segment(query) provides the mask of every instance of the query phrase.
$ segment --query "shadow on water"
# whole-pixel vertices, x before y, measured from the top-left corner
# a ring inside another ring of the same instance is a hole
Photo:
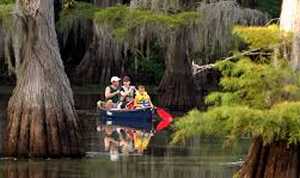
[[[66,159],[60,160],[0,160],[0,178],[72,178],[107,178],[111,177],[116,178],[139,178],[143,177],[148,178],[181,178],[185,177],[196,178],[230,178],[238,168],[247,151],[249,144],[249,140],[241,140],[236,147],[228,149],[223,149],[223,140],[214,139],[210,138],[194,139],[186,145],[168,145],[170,136],[169,132],[163,132],[153,138],[145,156],[129,156],[127,157],[121,156],[120,161],[112,162],[108,155],[102,154],[91,158],[87,158],[79,160],[70,160]],[[76,109],[79,110],[78,114],[83,126],[83,146],[86,152],[98,152],[103,150],[103,139],[101,135],[96,132],[96,125],[98,116],[95,110],[95,103],[101,96],[95,92],[91,93],[87,92],[75,92]],[[10,95],[10,91],[4,91],[0,90],[0,158],[2,151],[2,146],[5,123],[5,116],[7,104]]]

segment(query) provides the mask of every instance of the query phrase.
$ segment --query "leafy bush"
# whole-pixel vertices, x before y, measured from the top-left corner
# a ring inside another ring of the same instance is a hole
[[[299,73],[294,71],[284,62],[279,65],[274,65],[271,63],[256,63],[247,58],[243,58],[237,62],[231,62],[229,61],[217,63],[217,68],[222,72],[223,76],[220,83],[223,91],[211,93],[207,98],[206,102],[212,105],[205,113],[197,110],[192,111],[183,118],[176,122],[175,127],[177,131],[174,135],[174,142],[182,140],[193,135],[202,135],[227,136],[227,141],[231,141],[243,135],[261,136],[266,144],[276,140],[286,140],[290,143],[300,143],[300,77]]]
[[[128,73],[132,76],[135,76],[135,79],[137,83],[141,83],[151,85],[158,85],[162,78],[164,73],[165,68],[163,58],[164,58],[163,53],[158,43],[159,42],[152,42],[150,45],[150,52],[149,56],[138,56],[137,59],[137,64],[138,64],[136,74],[135,71],[135,66],[134,59],[136,57],[132,56],[130,57],[128,67],[129,65],[128,71],[129,69]]]
[[[221,91],[210,93],[205,102],[211,106],[205,111],[193,110],[175,123],[176,132],[173,136],[173,142],[181,141],[194,135],[202,135],[225,136],[229,143],[244,135],[250,135],[254,137],[261,136],[265,144],[280,140],[285,140],[292,144],[300,143],[300,73],[292,69],[287,60],[281,59],[277,56],[268,60],[256,60],[254,61],[247,57],[242,57],[236,60],[227,60],[216,63],[216,69],[223,73],[220,82]],[[281,34],[277,26],[270,26],[268,27],[235,27],[234,32],[252,48],[272,49],[281,43],[286,40],[290,40],[290,36]]]
[[[5,4],[3,5],[11,4],[15,3],[15,0],[0,0],[0,5],[2,5]]]
[[[260,1],[256,1],[257,5],[257,8],[262,11],[267,12],[271,17],[275,18],[280,16],[280,15],[282,0],[258,0]]]
[[[291,44],[292,34],[288,33],[289,34],[281,32],[278,26],[279,25],[271,25],[269,26],[263,26],[265,27],[259,26],[252,26],[248,27],[242,26],[236,26],[233,30],[233,34],[239,37],[243,41],[248,44],[249,44],[250,48],[259,48],[268,49],[273,48],[278,44],[284,41],[289,41]]]

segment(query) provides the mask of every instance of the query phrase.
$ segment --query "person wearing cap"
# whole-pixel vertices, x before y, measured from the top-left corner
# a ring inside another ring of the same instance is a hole
[[[106,87],[105,92],[105,99],[108,100],[112,100],[113,103],[116,104],[119,102],[121,94],[120,96],[120,85],[119,83],[121,79],[119,77],[115,76],[114,75],[111,79],[111,85]]]
[[[135,95],[136,89],[135,87],[130,85],[131,83],[130,77],[126,76],[124,77],[123,78],[123,87],[122,85],[120,93],[121,95],[120,101],[122,102],[122,108],[124,108],[128,103],[133,102]]]

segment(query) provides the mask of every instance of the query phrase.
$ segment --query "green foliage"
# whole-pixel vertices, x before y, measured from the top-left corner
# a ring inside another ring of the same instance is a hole
[[[6,5],[15,3],[15,0],[0,0],[0,5]]]
[[[238,172],[234,174],[233,177],[234,178],[240,178],[240,176],[239,172]]]
[[[266,144],[278,140],[286,140],[291,144],[295,144],[300,142],[300,77],[299,73],[294,71],[282,60],[280,64],[254,62],[247,58],[242,58],[236,62],[226,61],[217,63],[217,68],[223,75],[220,83],[222,91],[213,93],[208,96],[206,102],[212,105],[205,113],[197,110],[192,111],[175,123],[175,127],[176,131],[173,138],[174,143],[195,135],[202,135],[225,136],[230,143],[240,137],[244,135],[261,136]]]
[[[277,25],[271,25],[263,27],[259,26],[252,26],[248,27],[242,26],[236,26],[233,30],[233,34],[237,36],[243,40],[244,42],[248,44],[250,48],[261,48],[268,49],[272,48],[285,40],[287,40],[291,42],[292,36],[291,34],[282,34],[282,33]]]
[[[150,26],[158,24],[161,27],[168,29],[175,29],[176,27],[189,25],[196,21],[196,20],[199,15],[199,13],[191,11],[192,12],[184,12],[176,14],[162,14],[148,10],[136,9],[130,9],[129,7],[120,5],[112,7],[104,8],[98,8],[93,5],[89,3],[81,2],[75,2],[73,8],[67,8],[62,11],[57,26],[58,30],[62,32],[70,29],[73,24],[81,20],[94,20],[97,24],[102,25],[106,25],[112,29],[112,33],[115,38],[120,40],[124,39],[135,29],[141,26],[146,24]]]
[[[74,2],[74,7],[72,8],[65,8],[60,14],[60,16],[59,20],[56,25],[58,31],[61,32],[66,32],[70,31],[70,30],[74,24],[80,23],[83,20],[93,20],[95,12],[96,12],[97,8],[93,5],[89,3],[81,2]]]
[[[123,39],[127,37],[133,30],[143,25],[147,25],[152,26],[158,25],[161,27],[168,29],[175,29],[176,27],[189,25],[195,21],[199,15],[197,12],[184,12],[177,14],[160,14],[149,10],[135,9],[131,9],[126,6],[116,6],[114,7],[107,8],[97,11],[95,14],[95,19],[98,24],[105,24],[110,26],[113,30],[113,36],[119,39]]]
[[[0,4],[0,25],[2,25],[7,29],[11,27],[12,25],[12,13],[14,6],[14,4]]]
[[[258,0],[260,1],[256,1],[257,7],[260,10],[264,12],[267,12],[271,17],[275,18],[280,16],[280,15],[282,0]]]
[[[64,0],[64,4],[63,5],[64,9],[70,9],[75,7],[75,1],[73,0]]]
[[[298,92],[300,93],[298,86],[298,74],[291,69],[286,62],[283,62],[277,66],[272,65],[265,62],[256,63],[252,61],[247,58],[242,58],[236,62],[227,61],[223,62],[222,61],[216,64],[217,68],[221,72],[223,76],[220,82],[220,84],[223,89],[222,93],[218,93],[215,104],[223,105],[227,104],[234,105],[239,105],[241,104],[260,109],[269,108],[275,104],[286,100],[292,98],[298,98]],[[216,94],[214,93],[208,97],[208,103],[214,103],[214,100],[212,99]]]
[[[140,55],[138,56],[131,56],[129,60],[129,66],[128,70],[130,75],[135,77],[136,82],[139,83],[147,84],[152,85],[158,85],[160,82],[163,76],[165,68],[164,67],[164,62],[162,59],[165,57],[162,53],[161,47],[157,41],[154,42],[150,43],[150,50],[149,48],[150,54],[147,55],[149,56]],[[135,64],[134,59],[136,57],[137,57],[137,73],[135,73]]]

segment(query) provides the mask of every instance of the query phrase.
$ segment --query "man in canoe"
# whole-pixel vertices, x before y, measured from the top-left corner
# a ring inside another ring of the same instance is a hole
[[[105,99],[106,101],[111,100],[113,103],[115,108],[116,106],[117,108],[117,105],[120,100],[120,95],[121,97],[120,91],[121,87],[120,89],[120,81],[121,79],[119,77],[115,76],[114,75],[111,79],[111,85],[107,86],[105,90]]]

